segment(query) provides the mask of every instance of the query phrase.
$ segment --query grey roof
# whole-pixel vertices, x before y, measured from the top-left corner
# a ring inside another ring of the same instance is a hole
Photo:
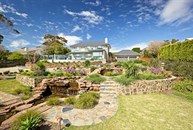
[[[98,41],[99,42],[96,41],[94,42],[84,42],[75,44],[69,47],[81,47],[94,46],[110,46],[110,44],[104,42]]]
[[[116,55],[141,55],[139,53],[129,50],[121,50],[121,51],[115,54]]]

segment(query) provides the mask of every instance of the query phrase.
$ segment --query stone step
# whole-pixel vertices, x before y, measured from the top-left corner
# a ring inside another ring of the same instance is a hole
[[[107,91],[104,91],[100,92],[100,94],[116,94],[116,92]]]
[[[51,108],[53,107],[51,106],[46,105],[46,106],[41,107],[36,110],[39,111],[41,113],[42,113],[50,109]]]
[[[100,89],[117,89],[117,87],[113,86],[107,86],[109,87],[104,86],[100,86]]]
[[[105,91],[107,90],[112,91],[116,91],[116,89],[114,88],[101,88],[98,90],[103,91],[104,90]]]
[[[118,85],[116,84],[101,84],[100,87],[116,87]]]
[[[3,102],[1,103],[5,106],[9,106],[10,105],[18,102],[22,100],[18,98],[15,99],[9,100]]]
[[[25,104],[20,106],[15,108],[16,111],[22,111],[27,109],[31,107],[32,107],[33,104]]]

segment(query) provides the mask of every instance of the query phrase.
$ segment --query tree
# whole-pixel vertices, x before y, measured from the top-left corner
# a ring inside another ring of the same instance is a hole
[[[29,62],[34,63],[35,63],[40,60],[41,56],[41,55],[33,53],[34,54],[27,54],[26,56]]]
[[[134,48],[131,50],[138,53],[142,52],[141,51],[139,47],[138,47]]]
[[[68,42],[67,41],[65,38],[57,36],[54,36],[50,34],[46,34],[44,37],[45,42],[42,44],[48,46],[52,46],[58,44],[63,45]]]
[[[25,60],[26,59],[24,55],[18,52],[14,52],[8,56],[8,60]]]
[[[154,59],[155,58],[156,58],[158,54],[159,48],[165,45],[167,45],[167,43],[159,41],[154,41],[150,42],[150,43],[147,48],[148,53],[150,53]]]
[[[178,39],[174,39],[174,37],[171,41],[171,44],[179,42],[179,40]]]
[[[9,53],[9,51],[5,49],[5,48],[1,43],[0,46],[0,61],[2,62],[6,60]]]
[[[2,32],[1,33],[0,36],[0,45],[2,43],[4,36],[2,35],[5,35],[10,32],[18,34],[20,33],[18,30],[14,29],[14,26],[12,21],[7,18],[7,17],[2,14],[0,14],[0,26],[1,32],[2,30],[4,31]]]

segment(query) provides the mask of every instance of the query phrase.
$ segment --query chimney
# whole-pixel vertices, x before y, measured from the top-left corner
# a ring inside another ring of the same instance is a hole
[[[108,38],[105,38],[105,43],[108,44]]]
[[[28,49],[26,46],[24,49],[25,53]]]

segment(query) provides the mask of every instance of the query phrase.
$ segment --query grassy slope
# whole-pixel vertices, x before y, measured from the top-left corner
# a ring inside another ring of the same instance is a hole
[[[150,94],[148,95],[140,95],[124,96],[120,96],[119,99],[119,109],[116,115],[110,119],[101,123],[97,125],[92,126],[76,127],[72,126],[66,129],[69,130],[142,130],[140,129],[149,130],[158,130],[177,129],[181,129],[186,130],[193,129],[193,102],[177,96],[160,94]]]
[[[25,88],[26,87],[17,81],[15,80],[17,79],[10,79],[8,80],[0,80],[0,91],[8,93],[13,93],[15,89],[21,88]]]

